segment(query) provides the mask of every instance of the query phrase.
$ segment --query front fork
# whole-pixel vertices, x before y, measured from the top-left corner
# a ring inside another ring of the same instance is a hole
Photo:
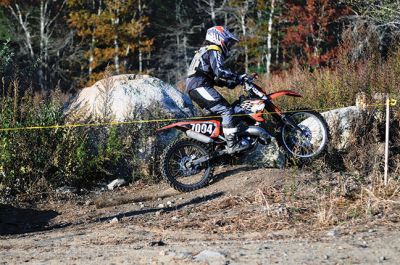
[[[288,125],[298,131],[303,135],[304,135],[304,133],[303,129],[298,126],[291,118],[291,117],[281,112],[281,110],[269,99],[265,101],[266,103],[266,110],[272,114],[272,116],[281,121],[281,123]]]
[[[301,133],[303,136],[304,132],[303,129],[296,124],[291,118],[292,117],[286,116],[288,115],[283,115],[281,119],[282,119],[283,123],[286,124],[290,126]]]

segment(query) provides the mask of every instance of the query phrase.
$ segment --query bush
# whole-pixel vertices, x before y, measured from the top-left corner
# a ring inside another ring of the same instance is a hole
[[[0,131],[0,195],[37,194],[42,194],[59,186],[65,185],[83,188],[112,178],[121,177],[130,180],[134,178],[152,177],[156,175],[155,165],[156,161],[154,154],[152,160],[143,162],[143,153],[156,152],[149,149],[148,141],[154,141],[154,133],[159,124],[149,123],[134,123],[123,125],[55,128]],[[58,90],[46,96],[28,90],[21,95],[18,81],[14,81],[7,91],[3,90],[0,104],[0,129],[36,126],[64,125],[63,104],[63,96]],[[163,114],[157,109],[152,112],[145,113],[141,111],[141,119],[152,119],[154,115],[159,117]],[[94,120],[89,118],[85,122],[94,123],[108,122],[110,117]],[[139,119],[138,114],[131,116],[132,120]]]
[[[5,75],[7,71],[13,60],[14,53],[10,47],[9,44],[9,40],[5,41],[7,42],[1,43],[0,44],[0,74]]]

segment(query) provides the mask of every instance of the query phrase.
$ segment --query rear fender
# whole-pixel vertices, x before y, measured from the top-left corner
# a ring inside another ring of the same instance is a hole
[[[163,127],[158,129],[157,128],[157,132],[159,132],[171,129],[176,129],[184,132],[190,129],[190,124],[186,122],[177,122],[179,123],[174,123]]]
[[[285,96],[298,97],[303,97],[302,95],[296,92],[289,90],[282,90],[280,91],[279,91],[269,94],[268,97],[271,100],[273,100],[279,97]]]

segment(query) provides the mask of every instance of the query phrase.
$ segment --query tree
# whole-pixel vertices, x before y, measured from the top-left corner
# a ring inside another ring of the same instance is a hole
[[[146,37],[143,33],[145,29],[149,24],[148,18],[142,14],[143,7],[140,0],[120,0],[116,1],[108,0],[93,0],[89,2],[77,0],[68,0],[67,3],[71,11],[68,20],[70,26],[75,29],[79,37],[81,37],[87,48],[86,57],[88,60],[88,71],[90,80],[93,81],[101,77],[103,72],[109,64],[117,74],[124,72],[132,71],[136,69],[142,70],[142,54],[145,52],[150,52],[153,40]],[[138,68],[133,66],[135,60],[140,62]],[[138,51],[138,58],[135,56]]]
[[[275,0],[271,0],[270,8],[269,13],[268,24],[267,43],[266,62],[266,71],[267,75],[270,75],[271,71],[272,50],[272,38],[273,28],[273,24],[275,9],[276,2]]]
[[[278,7],[279,1],[275,0],[271,0],[267,1],[263,0],[258,0],[255,9],[256,9],[257,17],[256,30],[255,35],[258,40],[255,44],[258,46],[253,48],[258,52],[254,55],[258,57],[257,66],[258,71],[264,72],[269,76],[271,72],[272,60],[273,52],[278,53],[278,49],[277,46],[274,50],[273,43],[273,37],[277,37],[278,28],[275,23],[275,19]],[[275,38],[277,42],[279,38]]]
[[[213,26],[219,25],[219,21],[218,18],[221,14],[225,13],[223,11],[227,2],[227,0],[197,0],[197,8],[200,14],[201,13],[205,13],[209,15],[210,17],[211,22]]]
[[[70,49],[70,45],[72,40],[71,35],[65,28],[65,23],[63,17],[66,0],[33,0],[29,1],[15,0],[1,0],[0,3],[7,11],[8,18],[14,23],[10,23],[10,31],[12,35],[13,44],[20,47],[19,52],[15,55],[19,58],[15,60],[21,68],[31,69],[35,72],[34,79],[28,81],[38,85],[41,89],[45,91],[59,83],[60,79],[69,79],[65,75],[65,69],[58,63],[63,60],[64,56],[68,56],[75,49]]]
[[[249,72],[249,47],[254,40],[254,30],[250,32],[250,29],[255,29],[254,20],[249,17],[253,9],[255,2],[252,0],[233,0],[228,3],[226,10],[232,15],[233,19],[231,23],[242,33],[240,34],[241,42],[238,44],[243,47],[244,64],[244,68],[245,72]]]
[[[297,58],[300,63],[310,66],[312,68],[327,65],[332,58],[336,55],[336,49],[340,39],[342,30],[341,29],[342,24],[340,19],[348,15],[349,11],[348,7],[336,1],[328,0],[306,0],[305,5],[299,1],[287,1],[286,11],[283,15],[288,24],[283,41],[284,46],[290,59]]]
[[[385,56],[392,46],[396,46],[400,35],[400,0],[386,0],[378,1],[368,0],[364,1],[358,0],[344,0],[351,8],[351,14],[350,18],[351,22],[351,30],[347,31],[346,38],[350,38],[352,42],[357,43],[354,47],[351,52],[353,59],[356,59],[365,55],[368,54],[364,51],[372,46],[376,46],[380,49],[381,54]]]
[[[195,50],[199,49],[204,41],[205,33],[205,25],[210,24],[210,20],[204,18],[200,16],[196,12],[198,6],[195,2],[179,0],[170,1],[154,0],[149,7],[151,15],[153,28],[148,32],[155,37],[155,53],[152,58],[153,70],[159,77],[164,79],[169,82],[178,82],[183,80],[186,76],[187,69],[194,54]]]
[[[49,67],[51,52],[51,50],[55,48],[52,40],[56,25],[56,22],[62,11],[66,0],[57,1],[43,0],[26,3],[28,1],[2,1],[1,4],[7,7],[23,34],[24,53],[28,55],[31,62],[37,61],[39,64],[37,75],[40,88],[46,91],[49,86],[50,71]],[[32,10],[37,11],[31,16]],[[40,6],[36,9],[34,8]]]

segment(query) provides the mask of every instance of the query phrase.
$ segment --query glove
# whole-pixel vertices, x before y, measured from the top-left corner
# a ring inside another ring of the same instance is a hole
[[[247,74],[243,74],[238,76],[237,77],[237,82],[241,84],[245,84],[243,83],[248,79],[248,75]]]

